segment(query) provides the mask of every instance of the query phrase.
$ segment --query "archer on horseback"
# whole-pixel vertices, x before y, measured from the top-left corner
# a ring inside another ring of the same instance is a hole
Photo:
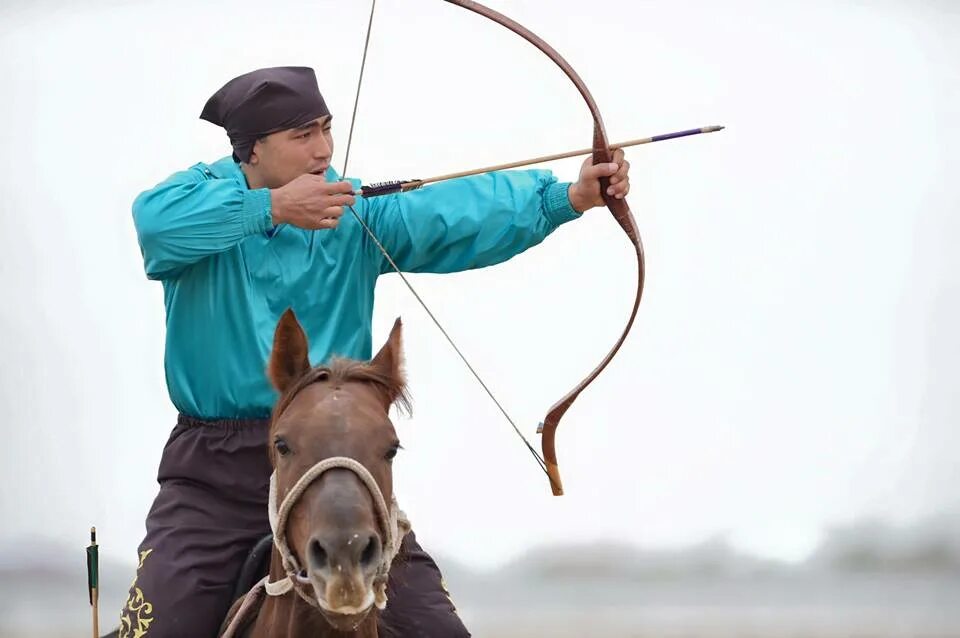
[[[612,163],[584,164],[576,183],[561,183],[547,170],[506,171],[456,179],[414,191],[371,198],[358,197],[359,183],[344,180],[331,165],[333,151],[332,120],[310,67],[276,67],[257,70],[232,79],[209,99],[200,117],[226,129],[234,154],[211,163],[198,163],[137,196],[132,209],[147,278],[163,282],[166,317],[165,369],[169,395],[180,416],[163,451],[158,474],[160,489],[146,519],[146,535],[139,547],[139,568],[122,616],[121,636],[212,638],[231,604],[235,579],[248,552],[270,530],[267,513],[269,476],[268,423],[277,395],[264,372],[279,317],[288,308],[294,309],[310,342],[310,361],[325,362],[334,354],[366,361],[371,355],[371,324],[376,280],[395,266],[406,272],[451,273],[498,264],[540,243],[561,225],[604,203],[599,179],[610,178],[608,197],[622,198],[629,191],[628,165],[619,149]],[[439,569],[410,532],[402,542],[407,559],[393,566],[394,590],[382,617],[402,635],[457,637],[469,635],[444,588]]]

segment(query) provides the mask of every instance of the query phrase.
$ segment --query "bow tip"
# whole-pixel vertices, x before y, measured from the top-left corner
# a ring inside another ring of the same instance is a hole
[[[552,492],[554,496],[562,496],[564,493],[561,479],[560,478],[558,467],[556,464],[548,462],[546,465],[547,473],[550,480]]]

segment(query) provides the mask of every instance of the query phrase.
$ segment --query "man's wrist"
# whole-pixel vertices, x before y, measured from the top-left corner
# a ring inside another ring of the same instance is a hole
[[[576,183],[571,183],[568,189],[567,195],[571,206],[577,213],[582,213],[593,207],[592,203],[581,196]]]

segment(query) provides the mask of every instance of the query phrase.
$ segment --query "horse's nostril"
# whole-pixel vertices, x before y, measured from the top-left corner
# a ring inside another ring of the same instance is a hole
[[[328,562],[328,555],[326,550],[322,546],[318,540],[314,539],[309,543],[309,558],[310,564],[313,569],[322,569],[326,567]]]
[[[378,538],[374,535],[370,535],[368,539],[367,543],[360,557],[360,564],[363,566],[368,566],[379,558],[380,542]]]

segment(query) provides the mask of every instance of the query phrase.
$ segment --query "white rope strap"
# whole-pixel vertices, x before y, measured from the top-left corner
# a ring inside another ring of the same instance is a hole
[[[288,578],[285,578],[275,582],[269,582],[269,576],[267,576],[264,585],[265,590],[268,595],[273,597],[280,596],[289,592],[293,587],[292,581]]]
[[[278,508],[277,499],[276,472],[271,475],[268,510],[275,546],[280,554],[287,577],[281,581],[265,583],[265,591],[272,596],[282,595],[293,589],[306,601],[314,606],[322,605],[315,597],[307,595],[294,585],[295,581],[309,586],[309,580],[300,577],[301,567],[286,542],[286,521],[297,501],[311,484],[325,472],[335,468],[347,469],[353,472],[367,488],[372,498],[381,530],[384,536],[383,550],[373,582],[374,603],[381,611],[387,603],[386,586],[390,567],[399,550],[403,537],[410,529],[409,521],[397,505],[395,497],[388,508],[377,481],[362,464],[350,457],[332,457],[321,461],[305,472],[287,494]]]

